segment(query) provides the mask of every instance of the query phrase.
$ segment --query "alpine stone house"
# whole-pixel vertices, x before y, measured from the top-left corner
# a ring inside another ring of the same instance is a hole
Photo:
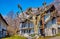
[[[54,4],[56,8],[57,11],[58,9],[57,17],[57,21],[58,27],[58,31],[60,34],[60,0],[55,0]]]
[[[0,13],[0,38],[3,37],[5,37],[7,32],[7,27],[8,25],[6,21],[2,16]]]
[[[45,8],[48,9],[45,11],[46,14],[44,16],[42,15],[42,17],[40,18],[41,20],[39,21],[39,23],[38,23],[38,33],[39,35],[42,35],[42,26],[44,26],[44,34],[45,34],[45,36],[53,36],[56,35],[58,33],[58,26],[57,26],[57,12],[55,6],[52,4],[45,7],[39,7],[39,8],[29,8],[27,10],[19,15],[19,18],[20,18],[20,34],[26,34],[26,33],[30,35],[30,34],[34,34],[34,28],[35,27],[34,25],[33,22],[29,21],[28,19],[32,20],[33,18],[32,15],[28,14],[29,10],[31,10],[31,12],[30,13],[32,13],[33,15],[39,16],[45,10]],[[23,15],[25,16],[23,17]],[[37,17],[36,19],[38,19]],[[23,13],[25,13],[23,14]],[[25,19],[25,18],[27,18]],[[44,18],[42,19],[42,18]],[[42,21],[43,20],[43,21]]]

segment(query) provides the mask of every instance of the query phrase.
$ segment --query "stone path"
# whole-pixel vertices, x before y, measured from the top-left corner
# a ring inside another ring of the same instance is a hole
[[[60,36],[56,36],[58,37],[49,38],[52,39],[60,39]]]

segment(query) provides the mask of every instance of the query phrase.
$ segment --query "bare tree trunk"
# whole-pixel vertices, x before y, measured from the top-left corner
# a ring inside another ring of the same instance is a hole
[[[42,32],[43,35],[41,35],[45,37],[44,29],[45,25],[44,27],[44,15],[42,18],[42,30],[43,34]]]

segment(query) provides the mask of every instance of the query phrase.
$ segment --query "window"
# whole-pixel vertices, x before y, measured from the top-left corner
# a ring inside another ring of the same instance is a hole
[[[31,21],[30,23],[30,27],[34,27],[34,25]]]
[[[25,26],[26,27],[28,27],[28,23],[26,21]]]
[[[28,23],[28,27],[30,27],[30,23]]]
[[[50,12],[48,12],[47,15],[44,16],[44,18],[45,20],[50,17]]]
[[[53,24],[57,23],[56,22],[55,16],[54,18],[53,16],[52,23]]]
[[[24,25],[26,24],[22,23],[22,28],[26,26]]]
[[[25,34],[25,29],[24,32]]]
[[[1,27],[1,23],[0,21],[0,25]]]
[[[1,21],[0,23],[0,29],[1,27]]]
[[[47,19],[50,15],[50,10],[49,12],[48,10],[47,15],[46,14],[44,18],[46,21],[46,17]]]
[[[52,28],[52,34],[56,34],[56,29]]]
[[[42,24],[42,20],[40,21],[39,22],[38,26],[41,26]]]
[[[31,30],[29,30],[29,33],[31,33]]]
[[[45,28],[47,28],[47,24],[45,24]]]

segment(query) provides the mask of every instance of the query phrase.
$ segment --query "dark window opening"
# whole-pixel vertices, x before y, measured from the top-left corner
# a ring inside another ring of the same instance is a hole
[[[30,23],[28,23],[28,27],[30,27]]]
[[[1,27],[1,21],[0,23],[0,29]]]
[[[42,24],[42,21],[39,21],[38,27],[39,26],[43,25]]]
[[[54,5],[52,5],[51,9],[50,7],[50,12],[54,11],[55,9]]]
[[[25,29],[24,32],[25,34]]]
[[[47,25],[45,23],[45,28],[47,28]]]
[[[52,24],[54,24],[56,20],[55,21],[55,17],[53,17],[52,20]]]
[[[22,23],[22,28],[25,27],[25,23]]]
[[[31,31],[32,30],[29,30],[29,34]]]

